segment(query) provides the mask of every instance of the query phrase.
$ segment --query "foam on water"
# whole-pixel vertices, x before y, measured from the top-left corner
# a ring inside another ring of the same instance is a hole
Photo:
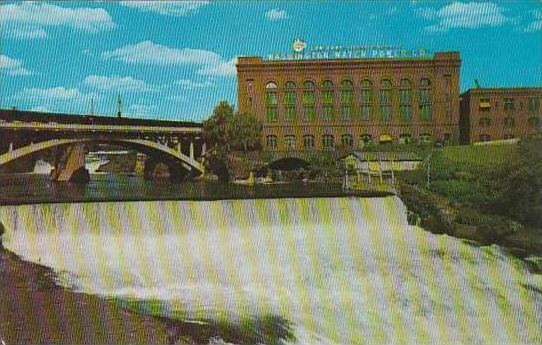
[[[129,300],[160,301],[163,315],[187,319],[202,318],[240,320],[248,316],[278,315],[292,322],[298,343],[421,343],[425,344],[496,343],[542,343],[542,278],[527,271],[521,261],[507,255],[497,246],[477,248],[445,235],[435,235],[407,224],[405,207],[398,197],[383,198],[330,198],[209,201],[174,201],[27,205],[0,207],[0,218],[7,230],[4,240],[4,247],[28,260],[52,267],[59,274],[62,283],[81,291]]]

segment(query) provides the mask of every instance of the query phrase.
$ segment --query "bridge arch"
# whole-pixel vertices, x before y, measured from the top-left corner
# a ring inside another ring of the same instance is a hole
[[[0,155],[0,167],[15,160],[31,154],[51,148],[74,144],[97,143],[106,143],[114,145],[133,149],[151,156],[159,156],[164,159],[182,164],[186,168],[195,170],[200,173],[204,173],[204,168],[203,164],[192,157],[186,155],[181,152],[167,146],[150,140],[142,139],[111,139],[89,138],[81,138],[77,139],[53,139],[31,144]]]

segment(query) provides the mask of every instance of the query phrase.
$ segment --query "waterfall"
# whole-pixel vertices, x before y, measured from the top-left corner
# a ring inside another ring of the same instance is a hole
[[[158,312],[165,316],[188,320],[209,319],[225,319],[235,322],[244,318],[268,314],[277,315],[292,322],[298,343],[360,344],[367,343],[421,343],[425,344],[494,343],[542,343],[542,277],[529,272],[521,261],[509,255],[497,246],[475,247],[447,235],[435,235],[407,223],[405,206],[398,197],[372,198],[344,198],[257,199],[251,200],[121,202],[26,205],[0,207],[0,219],[6,229],[3,239],[4,247],[27,260],[51,267],[58,275],[61,284],[79,291],[115,298],[128,304],[159,303]]]

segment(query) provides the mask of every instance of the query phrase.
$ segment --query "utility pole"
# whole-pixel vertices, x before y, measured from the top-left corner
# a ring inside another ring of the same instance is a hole
[[[94,115],[94,100],[95,99],[91,98],[90,111],[90,115]]]
[[[118,95],[117,106],[118,113],[117,111],[117,117],[120,118],[122,117],[122,101],[120,93]]]

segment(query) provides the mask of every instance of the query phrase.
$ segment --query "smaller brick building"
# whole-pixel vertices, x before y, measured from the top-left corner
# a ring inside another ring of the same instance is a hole
[[[542,87],[538,88],[481,88],[471,89],[460,95],[460,122],[461,142],[464,144],[487,141],[538,136],[542,133]]]

